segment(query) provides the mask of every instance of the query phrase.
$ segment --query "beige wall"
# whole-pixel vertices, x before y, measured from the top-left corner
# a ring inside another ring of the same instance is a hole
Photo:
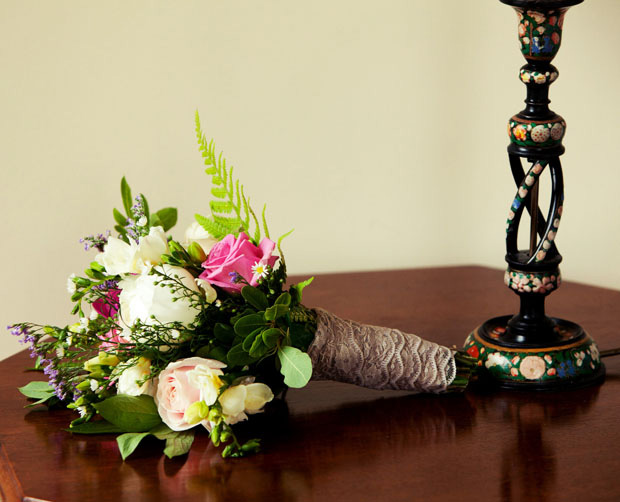
[[[100,2],[3,0],[0,4],[0,151],[3,233],[0,260],[3,265],[2,324],[25,320],[59,323],[69,322],[66,277],[91,261],[77,242],[80,236],[112,228],[111,208],[120,205],[118,186],[122,174],[156,206],[177,205],[180,211],[179,236],[195,212],[207,212],[208,185],[194,141],[193,112],[199,109],[205,128],[238,171],[257,208],[265,201],[273,234],[297,229],[284,245],[291,274],[473,263],[503,268],[505,218],[515,190],[506,159],[506,119],[522,108],[525,89],[516,76],[523,61],[517,49],[515,13],[495,0],[396,0],[114,1]],[[556,60],[561,76],[551,89],[552,105],[569,122],[565,143],[566,209],[558,239],[565,279],[620,288],[617,227],[620,143],[617,139],[620,30],[620,1],[589,0],[568,13],[563,48]],[[19,349],[8,333],[0,343],[0,359]]]

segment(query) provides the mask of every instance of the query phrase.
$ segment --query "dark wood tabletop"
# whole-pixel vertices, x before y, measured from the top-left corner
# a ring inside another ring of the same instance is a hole
[[[472,389],[457,395],[410,395],[404,392],[374,391],[334,382],[311,382],[306,388],[289,391],[286,401],[275,404],[270,414],[256,415],[253,423],[243,424],[241,434],[265,433],[263,452],[250,458],[224,460],[202,432],[187,456],[167,460],[162,454],[160,442],[147,440],[125,463],[121,459],[113,436],[74,436],[63,430],[75,414],[69,410],[24,409],[26,401],[15,388],[43,375],[22,371],[31,361],[24,352],[0,362],[0,443],[0,481],[6,501],[20,500],[21,494],[56,502],[205,500],[210,501],[449,501],[490,500],[513,501],[620,501],[620,357],[606,358],[607,378],[601,386],[570,391],[537,393]],[[503,285],[503,271],[479,267],[452,267],[399,271],[320,275],[304,293],[304,304],[325,308],[344,318],[394,327],[443,344],[460,346],[470,331],[488,318],[516,311],[519,299]],[[547,300],[549,314],[579,323],[595,338],[601,350],[620,346],[620,292],[567,282]],[[21,488],[11,480],[14,475],[20,480]]]

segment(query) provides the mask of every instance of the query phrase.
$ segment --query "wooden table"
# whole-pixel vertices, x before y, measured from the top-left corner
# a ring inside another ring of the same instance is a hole
[[[448,501],[487,500],[522,501],[620,501],[620,357],[606,358],[607,378],[602,386],[568,392],[535,394],[470,390],[463,395],[432,396],[369,390],[332,382],[311,382],[306,388],[288,393],[288,415],[284,407],[269,420],[263,453],[250,458],[225,461],[209,443],[206,434],[200,434],[188,456],[170,460],[163,457],[159,441],[144,444],[125,462],[121,461],[113,436],[74,436],[62,430],[74,415],[67,410],[24,409],[25,400],[15,388],[40,375],[22,372],[30,360],[22,352],[0,363],[0,439],[27,496],[60,502],[205,500],[212,501],[303,501],[307,500]],[[479,267],[459,267],[400,271],[323,275],[304,293],[306,305],[321,306],[345,318],[398,328],[447,345],[460,345],[469,331],[487,318],[515,311],[518,298],[502,285],[503,272]],[[548,313],[580,323],[596,339],[601,350],[620,346],[620,292],[567,283],[548,299]],[[0,478],[7,500],[20,489],[10,484],[6,460]]]

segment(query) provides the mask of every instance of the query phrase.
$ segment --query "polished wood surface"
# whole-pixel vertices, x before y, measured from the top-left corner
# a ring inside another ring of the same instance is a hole
[[[215,501],[392,501],[458,501],[481,500],[526,501],[620,501],[620,357],[606,358],[607,376],[604,385],[580,390],[539,394],[473,389],[462,395],[408,395],[402,392],[374,391],[332,382],[312,382],[304,389],[288,391],[287,405],[280,403],[252,424],[244,424],[243,434],[255,434],[258,428],[266,429],[263,453],[250,458],[223,460],[204,434],[199,434],[189,456],[168,460],[161,453],[161,442],[148,440],[125,463],[120,459],[113,436],[73,436],[63,430],[74,415],[66,410],[24,409],[25,400],[15,388],[43,375],[22,371],[31,362],[24,352],[0,362],[0,438],[26,495],[57,502],[202,500]],[[325,308],[345,318],[395,327],[447,345],[461,345],[468,332],[488,318],[516,311],[519,299],[502,285],[503,272],[477,266],[366,273],[321,275],[305,293],[304,304]],[[597,341],[601,350],[620,346],[620,292],[566,282],[548,301],[548,313],[581,324]]]

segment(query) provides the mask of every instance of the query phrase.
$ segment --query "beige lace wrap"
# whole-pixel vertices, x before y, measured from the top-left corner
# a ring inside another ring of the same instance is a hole
[[[308,350],[313,366],[312,380],[332,380],[349,383],[373,389],[390,389],[437,393],[444,392],[456,377],[457,369],[453,351],[446,347],[426,341],[415,335],[404,333],[396,329],[372,326],[342,319],[322,309],[314,309],[317,316],[317,330],[313,341]]]

